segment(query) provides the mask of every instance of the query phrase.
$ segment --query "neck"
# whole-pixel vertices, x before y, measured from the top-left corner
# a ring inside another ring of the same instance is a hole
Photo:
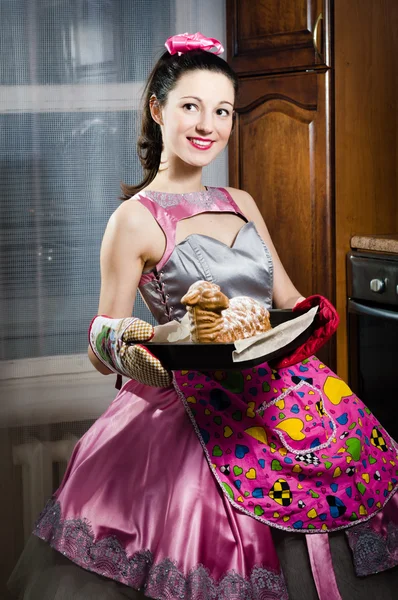
[[[205,189],[202,180],[202,167],[197,167],[189,165],[180,161],[178,164],[167,162],[161,163],[160,169],[154,179],[148,187],[148,189],[170,193],[183,193],[203,191]]]

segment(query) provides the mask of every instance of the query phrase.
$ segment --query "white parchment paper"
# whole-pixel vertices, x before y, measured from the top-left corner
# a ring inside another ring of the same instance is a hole
[[[309,327],[314,320],[318,307],[313,307],[307,312],[295,318],[285,322],[267,332],[245,339],[239,340],[234,343],[235,349],[232,353],[232,360],[237,363],[262,357],[267,355],[286,346],[295,339]],[[153,343],[182,343],[190,342],[190,336],[189,317],[187,312],[181,321],[172,321],[163,325],[155,326],[155,334],[151,341]]]
[[[187,312],[181,321],[182,322],[172,321],[162,325],[158,325],[154,327],[154,336],[151,341],[153,343],[163,343],[167,342],[172,343],[190,342],[190,331],[189,316]]]
[[[234,342],[235,350],[232,354],[233,362],[241,362],[262,357],[267,355],[286,346],[295,339],[309,327],[314,320],[318,307],[313,307],[307,312],[295,318],[285,322],[274,328],[262,334]]]

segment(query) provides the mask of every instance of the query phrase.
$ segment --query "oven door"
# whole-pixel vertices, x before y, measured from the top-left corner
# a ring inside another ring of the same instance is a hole
[[[349,362],[349,383],[353,390],[375,415],[394,439],[398,440],[398,312],[392,309],[375,307],[349,299],[348,304]]]

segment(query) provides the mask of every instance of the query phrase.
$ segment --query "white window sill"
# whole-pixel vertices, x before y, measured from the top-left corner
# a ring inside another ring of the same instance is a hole
[[[115,375],[104,376],[96,371],[86,355],[70,355],[35,358],[9,361],[3,361],[0,365],[0,382],[1,390],[0,413],[0,427],[26,426],[49,423],[77,421],[96,418],[104,412],[116,395]]]

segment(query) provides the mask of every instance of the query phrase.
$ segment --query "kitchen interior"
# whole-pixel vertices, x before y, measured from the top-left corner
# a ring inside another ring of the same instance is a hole
[[[119,179],[138,177],[139,167],[130,160],[129,147],[137,132],[137,121],[130,116],[139,110],[138,102],[131,106],[134,89],[161,44],[150,47],[151,35],[162,40],[178,31],[199,30],[225,41],[227,58],[241,80],[235,122],[228,153],[209,175],[209,184],[243,188],[256,199],[287,272],[302,295],[323,294],[335,304],[341,318],[337,334],[318,355],[344,378],[397,439],[398,423],[395,401],[398,376],[398,1],[394,0],[239,0],[167,0],[158,11],[154,0],[136,2],[151,28],[135,45],[134,37],[119,28],[118,21],[132,24],[123,14],[124,2],[77,0],[36,0],[29,3],[1,0],[0,28],[9,27],[8,53],[17,36],[29,37],[23,68],[33,76],[16,81],[10,64],[0,61],[4,78],[0,78],[0,118],[6,131],[18,130],[20,138],[32,134],[31,163],[25,164],[15,142],[11,177],[7,160],[1,166],[5,203],[37,192],[37,182],[49,176],[48,166],[53,159],[59,170],[68,170],[76,202],[70,215],[46,204],[46,227],[62,232],[65,224],[76,229],[82,221],[90,239],[90,250],[80,266],[79,242],[57,237],[58,245],[43,244],[32,263],[28,263],[19,288],[9,273],[13,262],[2,273],[2,305],[12,323],[16,313],[20,329],[15,336],[3,327],[0,373],[3,402],[0,425],[3,528],[0,563],[0,597],[8,599],[5,583],[45,497],[58,485],[75,443],[114,396],[113,381],[103,381],[87,364],[83,354],[86,341],[84,327],[95,310],[99,280],[90,274],[97,269],[98,242],[107,216],[116,208]],[[52,58],[66,78],[46,79],[48,72],[40,72],[39,20],[46,14],[48,30],[53,27],[54,9],[65,6],[65,25],[59,35],[64,50]],[[47,275],[57,260],[57,252],[69,252],[64,293],[77,300],[64,305],[61,298],[51,299],[52,275]],[[102,33],[93,37],[93,44],[80,59],[68,46],[67,31],[92,33],[97,24]],[[19,252],[24,251],[21,229],[3,217],[2,232],[7,230]],[[37,199],[25,205],[33,224],[23,226],[40,233],[44,225],[37,216],[40,208]],[[42,127],[41,145],[45,145],[47,133],[60,126],[62,153],[56,142],[46,150],[37,143],[36,132]],[[77,138],[83,139],[84,176],[95,182],[87,197],[87,185],[77,177],[81,156],[74,145]],[[146,44],[147,64],[136,58],[130,73],[127,57],[135,54],[139,43]],[[68,314],[79,314],[77,333],[65,330]],[[31,282],[41,293],[29,296],[29,310],[21,287]],[[95,201],[106,177],[111,184],[100,208]],[[36,329],[48,333],[37,335],[24,313],[31,311]],[[149,319],[144,305],[137,302],[136,315]],[[53,348],[51,340],[62,330],[63,344]],[[60,316],[53,331],[49,322],[55,308]],[[105,147],[96,166],[94,148]],[[79,280],[72,269],[79,262]],[[99,52],[103,64],[91,58]],[[60,95],[48,94],[48,85]],[[45,168],[40,160],[47,151]],[[61,202],[71,202],[65,194]]]
[[[242,2],[231,0],[227,4],[227,31],[229,60],[241,78],[236,123],[229,151],[230,185],[245,189],[256,198],[283,264],[299,290],[305,295],[319,292],[334,302],[340,316],[340,326],[334,339],[317,354],[345,380],[389,429],[392,435],[398,436],[397,409],[394,402],[398,380],[396,372],[398,329],[398,19],[398,5],[395,1],[349,0],[274,1]]]

